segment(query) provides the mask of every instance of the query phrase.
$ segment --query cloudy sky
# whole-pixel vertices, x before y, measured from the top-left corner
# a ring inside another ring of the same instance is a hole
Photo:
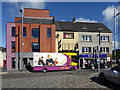
[[[17,2],[20,1],[21,0],[8,0],[13,2],[2,2],[2,31],[2,35],[0,35],[0,46],[6,47],[6,22],[14,22],[14,18],[16,17],[20,17],[19,9],[23,6],[25,7],[23,8],[34,8],[45,9],[49,9],[50,11],[50,16],[54,16],[56,21],[72,21],[73,16],[74,17],[76,18],[76,22],[93,22],[104,23],[111,31],[115,31],[113,29],[114,22],[113,24],[114,19],[113,18],[114,14],[114,10],[115,10],[117,14],[118,10],[118,2],[35,2],[32,0],[28,0],[33,2]],[[15,2],[13,1],[17,1]],[[2,39],[2,43],[1,41]]]

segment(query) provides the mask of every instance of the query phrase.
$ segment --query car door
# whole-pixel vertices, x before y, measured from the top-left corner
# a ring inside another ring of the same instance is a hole
[[[118,80],[118,83],[116,84],[120,85],[120,65],[118,65],[116,70],[118,73],[118,78],[117,76]]]
[[[119,75],[118,66],[115,67],[110,70],[109,71],[107,74],[107,79],[112,82],[118,84],[119,82],[118,77]]]
[[[120,85],[120,71],[118,71],[118,85]]]

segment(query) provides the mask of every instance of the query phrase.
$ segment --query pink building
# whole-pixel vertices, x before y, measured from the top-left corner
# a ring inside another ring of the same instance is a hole
[[[6,30],[6,52],[7,66],[7,70],[15,70],[16,69],[15,64],[16,64],[15,59],[15,33],[16,29],[15,31],[16,27],[15,29],[15,23],[7,23]]]

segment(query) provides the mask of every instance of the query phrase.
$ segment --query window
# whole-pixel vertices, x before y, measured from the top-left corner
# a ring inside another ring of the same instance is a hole
[[[100,36],[100,41],[109,41],[109,36]]]
[[[120,66],[118,65],[114,67],[110,70],[113,70],[120,71]]]
[[[66,39],[74,39],[74,33],[63,33],[63,38]]]
[[[16,33],[15,35],[16,31],[16,28],[14,27],[12,27],[12,37],[15,37]]]
[[[40,33],[38,28],[33,28],[32,31],[32,38],[39,38],[39,33]]]
[[[15,41],[12,41],[12,52],[15,52]]]
[[[12,61],[11,59],[12,65],[12,69],[15,69],[16,67],[16,63],[15,65],[16,61],[15,63],[15,57],[12,57]]]
[[[103,53],[109,53],[109,47],[100,47],[100,52]]]
[[[79,59],[79,57],[77,56],[72,56],[72,62],[77,63],[78,63]]]
[[[40,52],[40,48],[39,43],[32,43],[32,52]]]
[[[23,27],[23,37],[26,37],[26,27]]]
[[[82,41],[92,41],[92,36],[88,36],[84,35],[82,37]]]
[[[82,47],[82,52],[85,53],[90,53],[91,51],[91,47]]]
[[[51,38],[51,28],[47,28],[47,38]]]
[[[109,48],[107,46],[106,51],[108,54],[109,52]]]

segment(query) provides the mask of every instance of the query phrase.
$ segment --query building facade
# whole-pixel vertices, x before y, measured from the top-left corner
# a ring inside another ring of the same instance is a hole
[[[22,53],[22,18],[20,17],[16,17],[15,20],[14,24],[15,30],[14,37],[11,37],[12,30],[11,29],[11,28],[13,24],[7,23],[7,56],[8,57],[7,61],[8,67],[7,65],[7,70],[14,70],[10,67],[12,67],[12,62],[11,58],[15,57],[14,63],[15,67],[15,69],[25,69],[29,62],[31,62],[32,65],[31,59],[33,52],[55,52],[55,29],[54,18],[53,16],[49,16],[49,10],[35,9],[31,9],[25,8],[24,10],[23,27],[23,55],[22,55],[21,51]],[[10,48],[13,47],[10,45],[15,44],[14,49]],[[23,60],[21,57],[21,56],[23,56]]]
[[[32,66],[33,57],[33,53],[36,52],[62,52],[74,52],[78,54],[78,57],[79,55],[82,62],[84,58],[88,63],[88,60],[94,60],[94,51],[93,49],[99,44],[98,31],[98,26],[102,28],[102,30],[100,33],[100,41],[101,39],[100,45],[101,59],[102,59],[106,60],[108,56],[111,57],[112,51],[112,33],[106,26],[101,23],[89,23],[75,22],[75,18],[73,18],[73,22],[59,21],[55,21],[53,16],[50,16],[49,14],[49,10],[24,8],[23,29],[23,34],[22,31],[22,18],[20,17],[15,17],[15,19],[13,23],[7,23],[7,31],[6,36],[7,36],[6,40],[7,44],[7,70],[20,70],[27,69],[27,66],[30,64]],[[22,50],[22,33],[23,35],[23,53]],[[22,56],[23,58],[23,59],[21,58]]]
[[[56,51],[71,52],[79,52],[80,60],[81,58],[81,63],[83,63],[83,58],[85,62],[90,63],[94,61],[97,61],[98,55],[97,57],[98,53],[96,49],[99,44],[99,32],[98,28],[99,26],[102,30],[100,32],[100,57],[101,61],[106,62],[112,60],[112,31],[109,30],[104,24],[100,23],[91,23],[75,22],[68,22],[56,21],[56,36],[59,36],[56,39]]]
[[[78,37],[78,32],[72,29],[74,28],[72,27],[74,23],[73,22],[69,22],[55,21],[56,27],[56,52],[74,52],[78,51],[78,39],[79,35]]]
[[[7,63],[7,70],[15,70],[16,69],[15,62],[16,61],[15,58],[15,31],[16,27],[15,29],[15,23],[7,23],[6,28],[7,29],[6,32],[6,53],[7,57],[6,55]]]
[[[81,59],[85,58],[83,59],[86,61],[88,62],[86,63],[90,63],[94,60],[95,61],[97,61],[98,56],[95,56],[95,54],[99,54],[97,53],[99,52],[94,50],[98,48],[97,47],[99,44],[99,37],[96,36],[100,33],[94,32],[79,32],[79,54],[81,55]],[[108,62],[112,61],[112,33],[101,33],[100,36],[100,57],[101,61],[105,62],[109,61]],[[110,58],[110,61],[106,59]]]

